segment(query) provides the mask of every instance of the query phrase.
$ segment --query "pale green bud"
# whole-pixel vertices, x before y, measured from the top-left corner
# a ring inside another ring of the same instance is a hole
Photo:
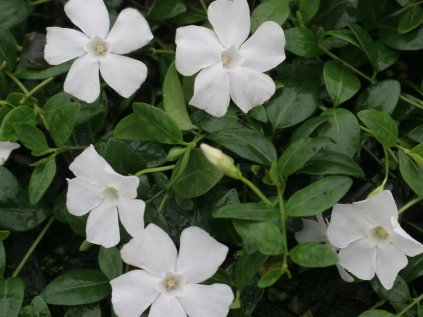
[[[242,175],[241,171],[235,166],[234,161],[231,157],[225,154],[220,150],[218,149],[203,143],[200,147],[203,153],[210,163],[215,166],[218,170],[222,171],[225,175],[237,179],[241,179]]]

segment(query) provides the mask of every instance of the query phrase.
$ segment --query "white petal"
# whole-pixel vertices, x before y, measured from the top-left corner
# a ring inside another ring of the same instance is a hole
[[[52,65],[57,65],[86,54],[86,46],[89,41],[89,39],[86,35],[79,31],[71,29],[66,28],[54,27],[48,27],[47,30],[46,40],[46,44],[44,50],[44,57],[47,62]]]
[[[207,28],[198,26],[187,26],[185,27],[181,27],[176,30],[176,68],[178,72],[185,76],[189,76],[193,75],[202,69],[213,65],[221,61],[221,53],[224,49],[219,40],[215,32]]]
[[[118,190],[119,197],[127,198],[132,199],[136,198],[137,194],[137,190],[139,183],[139,178],[135,176],[124,176],[115,172],[110,165],[106,168],[106,172],[104,176],[105,182],[110,186]]]
[[[18,148],[21,146],[17,143],[6,141],[0,141],[0,166],[4,164],[6,162],[10,155],[13,150]]]
[[[66,3],[64,9],[66,14],[72,22],[82,30],[86,34],[91,38],[98,36],[105,39],[107,34],[109,30],[109,24],[110,24],[108,12],[103,0],[71,0]]]
[[[184,292],[178,297],[186,313],[191,317],[226,317],[229,311],[229,307],[233,301],[234,297],[232,290],[228,285],[220,284],[207,285],[193,284],[188,284],[184,286]]]
[[[160,228],[153,224],[149,224],[143,232],[135,237],[121,249],[121,256],[124,261],[129,264],[141,268],[156,276],[161,277],[168,272],[175,272],[177,255],[176,247],[170,237]]]
[[[87,241],[93,244],[101,245],[106,248],[112,247],[118,244],[120,240],[119,224],[118,219],[118,215],[116,207],[109,206],[105,204],[101,204],[93,209],[90,213],[88,217],[86,228]]]
[[[381,225],[386,228],[391,228],[391,216],[398,220],[398,212],[395,201],[392,194],[389,190],[385,190],[380,193],[374,196],[369,199],[363,201],[355,202],[354,205],[361,209],[376,225]]]
[[[250,12],[247,0],[216,0],[211,3],[208,8],[208,18],[223,45],[227,47],[234,45],[238,48],[247,38],[250,31]]]
[[[106,181],[105,176],[105,171],[110,168],[111,168],[105,159],[98,154],[93,145],[90,145],[79,155],[75,158],[73,162],[69,165],[69,169],[78,177],[92,184],[97,185],[103,185]]]
[[[276,89],[274,81],[267,75],[244,67],[237,67],[229,72],[230,84],[230,95],[235,104],[245,113],[246,113],[254,107],[261,105],[272,97]]]
[[[78,178],[74,178],[72,179],[68,179],[68,186],[66,206],[70,214],[77,216],[81,216],[87,213],[96,207],[101,203],[103,199],[101,196],[101,189],[97,186],[87,182],[85,180]]]
[[[408,262],[407,258],[404,253],[399,250],[392,244],[388,244],[382,248],[378,248],[376,263],[376,273],[381,283],[385,289],[391,289],[398,274],[400,270],[406,266]]]
[[[134,94],[145,80],[147,76],[147,68],[145,64],[140,61],[124,56],[114,54],[110,54],[105,58],[100,60],[100,71],[103,78],[109,86],[122,96],[127,98]]]
[[[145,18],[136,10],[131,8],[128,8],[121,11],[114,25],[107,36],[107,42],[110,44],[112,53],[121,54],[127,54],[144,46],[153,39],[153,35]]]
[[[423,252],[423,245],[419,242],[413,238],[406,232],[403,230],[397,220],[393,217],[391,217],[391,221],[394,233],[392,233],[391,240],[394,245],[400,250],[404,253],[409,256],[415,256]]]
[[[176,297],[172,296],[160,295],[158,299],[154,302],[151,308],[148,317],[163,317],[167,316],[172,317],[186,317],[184,310],[179,302]]]
[[[98,61],[94,59],[88,54],[83,56],[76,59],[72,65],[66,78],[64,85],[64,91],[88,103],[92,103],[99,97],[100,93],[99,68]]]
[[[339,251],[339,264],[343,266],[347,270],[359,278],[364,280],[368,280],[372,279],[375,273],[376,267],[376,261],[377,247],[369,247],[369,243],[366,238],[364,238],[352,243],[348,247],[344,248]]]
[[[121,317],[139,317],[152,303],[159,295],[157,288],[157,284],[160,282],[159,278],[155,277],[144,271],[140,270],[133,270],[114,279],[110,282],[112,289],[112,300],[113,308],[116,314]]]
[[[338,248],[344,248],[351,243],[367,236],[367,231],[374,227],[366,218],[359,207],[355,204],[336,204],[333,209],[327,233],[328,239],[331,244]]]
[[[322,227],[322,225],[318,222],[314,220],[307,219],[303,219],[303,228],[302,230],[295,233],[295,239],[296,239],[298,243],[315,242],[322,242],[326,241],[326,226]]]
[[[216,240],[205,231],[203,229],[196,227],[190,227],[181,232],[179,255],[177,263],[177,274],[183,274],[186,278],[188,283],[198,283],[203,281],[214,275],[214,274],[225,259],[228,251],[227,247]]]
[[[337,264],[336,266],[340,276],[345,282],[354,282],[354,279],[341,265]]]
[[[248,68],[261,72],[265,72],[275,67],[285,60],[286,56],[284,51],[285,43],[285,38],[283,30],[276,22],[270,21],[266,21],[256,31],[241,47],[240,52],[243,58],[242,66]]]
[[[217,117],[221,117],[225,115],[229,106],[230,101],[229,80],[228,73],[223,68],[221,64],[218,64],[201,70],[194,82],[194,94],[190,102],[190,104],[200,109],[202,109],[211,115]]]
[[[145,202],[141,200],[137,199],[119,199],[118,210],[120,220],[123,226],[130,235],[134,237],[142,232],[144,228],[144,218]]]

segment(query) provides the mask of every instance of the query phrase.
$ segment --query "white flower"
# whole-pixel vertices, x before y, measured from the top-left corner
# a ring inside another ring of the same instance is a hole
[[[0,166],[1,166],[6,162],[10,155],[13,150],[18,148],[21,146],[17,143],[5,141],[0,141]]]
[[[47,28],[47,43],[45,47],[44,56],[47,62],[52,65],[57,65],[76,58],[71,67],[64,83],[64,90],[82,100],[90,103],[95,101],[100,94],[99,72],[108,85],[124,97],[128,97],[134,93],[146,79],[147,69],[144,63],[121,55],[129,53],[146,45],[153,37],[147,22],[141,14],[135,9],[126,9],[121,12],[111,30],[109,31],[110,22],[108,12],[103,0],[69,0],[64,7],[66,14],[73,23],[84,32],[66,28],[52,27]]]
[[[124,176],[115,172],[109,164],[97,153],[92,145],[86,149],[70,164],[69,169],[74,173],[76,177],[68,180],[67,207],[70,213],[76,216],[81,216],[90,212],[87,222],[86,231],[87,241],[94,244],[98,244],[107,248],[114,246],[119,243],[120,239],[119,222],[118,218],[128,233],[132,236],[136,236],[142,232],[144,225],[143,219],[145,206],[144,201],[136,199],[139,182],[138,178],[134,176]]]
[[[321,214],[316,216],[317,221],[309,219],[302,219],[303,225],[303,229],[295,233],[295,237],[298,243],[315,242],[323,242],[330,246],[336,251],[336,249],[329,241],[327,235],[327,225]],[[336,266],[341,277],[344,281],[349,282],[353,282],[354,280],[352,276],[341,266],[338,263]]]
[[[245,114],[254,107],[262,104],[270,98],[275,92],[275,84],[269,76],[263,73],[275,67],[285,59],[285,39],[283,30],[276,22],[265,21],[247,41],[250,30],[250,12],[247,0],[215,0],[208,8],[208,18],[214,30],[198,26],[189,26],[178,28],[176,34],[176,68],[183,76],[191,76],[200,71],[195,81],[194,88],[194,95],[190,101],[191,105],[204,110],[215,117],[224,116],[229,106],[230,98]]]
[[[112,291],[112,302],[114,310],[119,317],[138,317],[151,305],[148,317],[162,317],[167,316],[178,317],[226,317],[234,297],[231,288],[224,284],[203,285],[199,283],[213,276],[226,257],[229,248],[218,242],[202,229],[197,227],[190,227],[181,232],[179,253],[170,237],[164,231],[154,224],[150,224],[145,229],[142,234],[136,237],[123,247],[121,251],[122,259],[128,264],[141,268],[122,275],[111,281]]]
[[[370,280],[376,274],[384,288],[391,289],[399,271],[407,265],[408,261],[407,256],[414,256],[423,252],[423,245],[408,235],[399,225],[397,207],[390,191],[386,190],[369,199],[351,204],[338,204],[334,206],[328,230],[328,240],[336,247],[340,248],[339,255],[341,265],[350,272],[362,280]]]
[[[224,153],[219,149],[215,148],[204,143],[201,143],[200,147],[207,160],[219,170],[226,174],[228,176],[232,177],[236,179],[241,179],[242,175],[241,171],[236,167],[232,158]]]

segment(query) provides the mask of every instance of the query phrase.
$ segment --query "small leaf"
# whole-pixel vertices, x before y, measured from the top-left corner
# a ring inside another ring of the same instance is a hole
[[[110,280],[115,278],[122,274],[123,270],[123,263],[121,258],[120,251],[116,247],[108,248],[100,247],[98,257],[98,262],[100,269],[105,276]]]
[[[370,131],[373,136],[377,139],[379,143],[387,147],[391,147],[397,145],[398,135],[398,128],[395,122],[388,114],[378,110],[372,109],[368,110],[364,110],[358,113],[358,116],[362,122],[363,121],[366,126]]]
[[[14,277],[4,280],[0,280],[0,316],[9,317],[17,317],[19,313],[23,301],[24,293],[25,286],[22,280],[18,277]]]
[[[415,6],[411,6],[402,14],[397,27],[398,33],[402,34],[407,33],[411,31],[420,26],[423,20],[423,10],[420,6],[414,5]]]
[[[279,212],[276,208],[267,206],[261,203],[243,203],[241,204],[232,204],[226,205],[214,211],[213,216],[215,218],[225,218],[246,220],[265,221],[270,221],[274,220],[276,221],[280,218]]]
[[[265,273],[257,283],[257,286],[261,288],[266,288],[271,286],[278,281],[283,274],[283,272],[281,268],[271,268],[270,270]]]
[[[53,156],[47,163],[39,165],[35,168],[31,176],[29,186],[29,200],[32,205],[36,205],[48,189],[56,174],[56,164],[55,159]]]
[[[369,87],[362,93],[360,95],[357,102],[360,109],[367,108],[373,108],[391,114],[394,110],[399,100],[401,92],[401,87],[399,82],[395,80],[383,80],[374,85]]]
[[[49,310],[48,306],[43,299],[39,296],[35,296],[32,301],[30,305],[23,308],[22,309],[19,315],[19,317],[51,317],[51,314]]]
[[[36,121],[33,109],[29,107],[25,106],[18,106],[13,109],[9,112],[7,114],[4,118],[1,124],[0,129],[0,140],[14,141],[18,141],[20,139],[15,131],[13,124],[17,123],[28,123],[34,125]]]
[[[265,2],[260,3],[253,11],[251,17],[251,31],[255,32],[262,23],[266,21],[273,21],[281,25],[284,23],[289,16],[290,12],[289,4],[289,0],[270,0]]]
[[[377,53],[376,51],[374,42],[371,37],[369,33],[363,28],[357,24],[349,21],[348,26],[354,34],[357,39],[360,43],[361,47],[367,56],[370,62],[373,67],[374,71],[378,71]]]
[[[318,11],[320,3],[320,0],[300,0],[299,9],[302,18],[304,23],[308,23],[315,16]]]
[[[159,21],[163,21],[177,16],[187,11],[186,6],[179,0],[158,0],[154,2],[148,14],[148,18],[152,20]]]
[[[235,263],[235,282],[238,289],[242,289],[248,287],[251,283],[258,272],[262,266],[266,261],[268,257],[258,252],[256,252],[250,255],[244,253]]]
[[[303,27],[295,27],[289,29],[285,31],[286,43],[285,49],[290,52],[294,54],[302,57],[309,58],[317,57],[319,52],[317,38],[315,33],[311,30],[307,28]]]
[[[43,132],[35,126],[31,124],[27,123],[14,123],[13,126],[20,140],[24,146],[33,151],[41,152],[49,149],[49,147],[45,136]]]
[[[14,68],[16,64],[17,60],[17,52],[15,42],[13,36],[8,30],[0,29],[0,36],[1,40],[0,45],[0,65],[4,65],[1,67],[5,67],[6,70],[12,71]]]
[[[80,110],[80,104],[76,103],[71,103],[62,106],[53,112],[49,121],[49,131],[53,140],[57,146],[63,146],[67,141],[71,135],[78,118]]]
[[[402,151],[399,151],[399,160],[400,170],[401,174],[405,181],[410,187],[419,197],[423,197],[423,167],[414,160],[413,157],[406,154]]]
[[[309,243],[299,244],[289,251],[289,255],[292,261],[300,266],[313,268],[316,267],[325,267],[335,265],[339,260],[337,253],[329,245],[313,242],[307,242]]]

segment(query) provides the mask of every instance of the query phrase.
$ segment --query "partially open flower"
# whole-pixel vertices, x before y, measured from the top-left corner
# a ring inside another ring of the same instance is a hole
[[[83,32],[67,28],[53,27],[47,28],[47,43],[45,47],[44,56],[47,62],[52,65],[57,65],[76,58],[69,71],[64,84],[64,90],[82,100],[90,103],[95,101],[100,94],[99,71],[108,85],[122,96],[127,98],[133,94],[145,80],[147,75],[147,69],[144,63],[121,55],[127,54],[146,45],[153,37],[147,22],[141,14],[135,9],[126,9],[121,12],[111,30],[109,32],[109,15],[103,0],[69,0],[65,6],[65,13],[75,25],[79,27]]]
[[[407,265],[408,261],[407,256],[415,256],[423,252],[423,245],[407,234],[398,223],[398,211],[394,200],[390,191],[386,190],[368,199],[350,204],[338,204],[334,206],[330,223],[328,227],[328,240],[336,247],[340,248],[339,255],[341,265],[360,279],[369,280],[376,274],[384,288],[391,289],[399,271]]]
[[[119,317],[138,317],[151,305],[148,317],[162,317],[166,316],[179,317],[226,317],[234,297],[231,288],[224,284],[203,285],[199,283],[213,276],[226,257],[228,248],[217,241],[201,228],[195,227],[189,227],[181,233],[179,254],[171,238],[156,225],[151,224],[145,228],[142,234],[136,237],[123,247],[121,251],[122,259],[127,263],[140,269],[122,275],[111,281],[112,291],[112,302],[114,310]]]
[[[240,109],[246,113],[254,107],[263,104],[275,93],[275,84],[269,76],[263,73],[275,67],[285,59],[285,39],[283,30],[277,23],[270,21],[265,21],[247,41],[250,30],[250,12],[247,0],[216,0],[208,6],[208,18],[214,30],[198,26],[189,26],[178,28],[176,34],[176,68],[183,76],[191,76],[199,72],[195,80],[194,91],[190,104],[207,112],[216,117],[220,117],[226,114],[231,98]]]
[[[97,153],[92,145],[79,155],[69,167],[76,177],[72,179],[68,179],[67,206],[70,213],[76,216],[81,216],[90,212],[88,217],[86,231],[87,241],[94,244],[98,244],[107,248],[117,245],[120,240],[119,219],[125,229],[131,236],[135,236],[141,233],[144,227],[144,220],[143,220],[145,205],[144,201],[136,199],[139,182],[138,178],[134,176],[124,176],[115,172],[109,164]]]
[[[5,141],[0,141],[0,166],[4,164],[6,162],[10,155],[13,150],[18,148],[21,146],[17,143]]]
[[[203,153],[210,163],[215,166],[215,167],[226,175],[235,179],[241,179],[242,175],[241,171],[235,166],[234,161],[231,157],[225,154],[219,149],[213,147],[204,143],[200,146]]]

